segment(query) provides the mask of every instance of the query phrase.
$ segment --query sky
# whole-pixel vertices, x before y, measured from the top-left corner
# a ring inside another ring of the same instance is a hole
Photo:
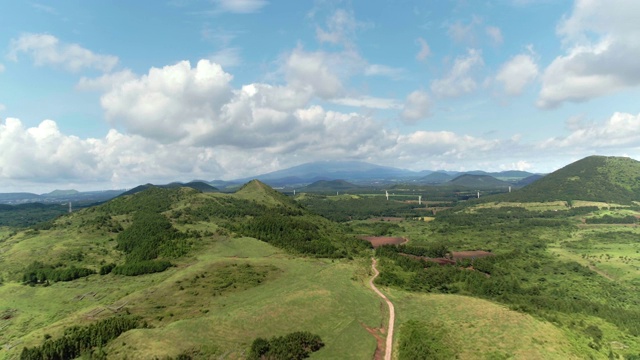
[[[311,1],[237,0],[101,1],[64,0],[43,2],[0,0],[0,192],[27,191],[122,189],[144,183],[241,178],[320,160],[356,160],[413,170],[523,170],[545,174],[589,155],[626,156],[640,160],[640,2],[636,0],[433,0]]]

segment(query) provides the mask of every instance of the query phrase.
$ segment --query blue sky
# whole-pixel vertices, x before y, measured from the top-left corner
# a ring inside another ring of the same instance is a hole
[[[117,2],[79,1],[1,2],[0,19],[0,191],[47,191],[57,188],[98,189],[129,187],[140,183],[198,179],[230,179],[268,172],[315,160],[358,160],[415,170],[523,170],[545,173],[592,154],[640,157],[640,18],[640,3],[633,0],[342,1],[190,0]]]

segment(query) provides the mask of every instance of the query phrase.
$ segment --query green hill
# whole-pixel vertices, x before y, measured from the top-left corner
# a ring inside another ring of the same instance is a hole
[[[197,190],[201,192],[217,192],[218,189],[204,182],[195,181],[184,184],[177,182],[172,183],[164,185],[155,185],[149,183],[135,187],[121,194],[120,196],[132,195],[154,187],[156,188],[173,189],[183,187],[191,188]]]
[[[439,184],[447,182],[453,179],[453,177],[452,176],[442,172],[434,172],[419,179],[418,182],[422,183],[431,184]]]
[[[487,175],[478,175],[464,174],[453,179],[445,184],[446,185],[463,186],[472,189],[482,189],[505,188],[511,184],[497,179],[491,176]]]
[[[640,162],[630,158],[620,157],[590,156],[568,165],[511,194],[509,198],[518,201],[532,201],[579,200],[609,202],[627,204],[633,201],[640,201]]]

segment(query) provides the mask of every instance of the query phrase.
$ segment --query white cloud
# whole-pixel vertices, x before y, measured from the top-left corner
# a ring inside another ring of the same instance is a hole
[[[503,42],[503,36],[501,31],[498,27],[490,26],[486,26],[485,30],[487,34],[495,45],[501,45]]]
[[[170,142],[186,138],[190,133],[197,132],[208,122],[214,121],[220,108],[231,96],[230,83],[232,76],[224,72],[220,66],[205,60],[200,60],[193,69],[188,61],[183,61],[171,66],[150,69],[148,74],[134,79],[124,77],[124,81],[113,85],[111,89],[101,97],[101,104],[105,111],[107,119],[112,125],[121,124],[131,132],[146,137]]]
[[[250,13],[254,13],[259,11],[269,3],[265,0],[213,0],[217,7],[217,11],[243,14]]]
[[[370,64],[365,67],[364,72],[365,76],[383,76],[395,79],[401,78],[405,71],[401,68],[398,68],[385,65],[377,64]]]
[[[5,71],[5,67],[1,62],[0,64],[0,73],[4,72]]]
[[[542,85],[537,104],[540,108],[554,108],[568,101],[581,102],[628,88],[640,85],[640,64],[636,59],[640,57],[640,29],[637,25],[637,19],[640,15],[640,3],[633,0],[600,1],[592,0],[576,0],[572,13],[559,24],[557,31],[567,49],[565,54],[557,57],[544,71]]]
[[[334,99],[331,100],[331,103],[348,106],[356,107],[360,107],[372,109],[398,109],[402,106],[394,99],[379,98],[367,96],[362,96],[360,97],[350,97]]]
[[[426,60],[431,54],[431,50],[428,44],[424,39],[420,37],[420,38],[417,39],[417,42],[420,47],[420,49],[416,57],[417,60],[422,61]]]
[[[134,73],[127,69],[122,71],[106,74],[96,78],[81,77],[81,78],[76,86],[77,90],[90,91],[110,91],[113,87],[134,79],[136,77]]]
[[[404,105],[401,115],[402,119],[407,123],[413,123],[426,117],[429,116],[431,107],[431,101],[427,93],[421,90],[417,90],[408,95],[407,99]]]
[[[290,53],[285,62],[284,69],[286,79],[291,86],[303,90],[310,91],[314,94],[322,98],[327,99],[336,97],[343,92],[343,86],[339,76],[336,70],[349,71],[348,64],[345,66],[344,61],[350,61],[347,57],[320,52],[307,52],[299,48]]]
[[[537,64],[531,55],[527,54],[520,54],[515,56],[501,66],[496,76],[496,80],[502,84],[506,93],[513,96],[521,94],[526,86],[531,83],[537,78],[539,71]]]
[[[5,105],[0,103],[0,112],[4,111],[5,109],[6,111],[6,107]]]
[[[220,65],[224,68],[229,68],[238,66],[242,64],[241,49],[237,47],[230,47],[228,48],[224,48],[209,56],[209,60]]]
[[[91,138],[85,139],[62,134],[53,120],[45,120],[36,127],[25,128],[20,120],[8,117],[4,123],[0,122],[0,183],[6,185],[15,182],[22,186],[26,183],[42,183],[53,187],[57,183],[88,183],[108,188],[118,188],[129,187],[148,181],[169,182],[178,178],[187,179],[217,177],[221,175],[221,170],[211,149],[206,149],[173,145],[165,145],[134,135],[124,135],[113,129],[102,139]]]
[[[352,45],[352,40],[355,36],[356,29],[365,26],[356,20],[352,12],[347,11],[343,9],[338,9],[326,20],[326,30],[320,27],[316,27],[316,36],[319,42],[323,43],[325,42],[333,44],[341,44],[347,46]]]
[[[625,113],[616,112],[608,119],[601,123],[583,123],[573,118],[568,121],[569,127],[572,131],[568,136],[551,138],[539,144],[539,148],[570,149],[573,151],[581,151],[588,150],[601,151],[615,149],[635,148],[640,150],[640,114],[636,115]]]
[[[461,21],[457,21],[449,25],[447,31],[448,35],[456,42],[461,43],[466,43],[470,45],[475,45],[476,41],[476,26],[482,23],[482,21],[479,17],[475,16],[470,20],[470,22],[466,24]]]
[[[56,37],[46,34],[23,34],[17,39],[11,40],[10,48],[8,57],[17,62],[19,53],[25,53],[31,56],[37,66],[50,65],[61,67],[69,71],[75,72],[85,69],[94,69],[107,72],[114,68],[118,64],[118,59],[116,56],[96,54],[89,50],[84,48],[77,44],[68,44],[60,42]]]
[[[461,56],[456,58],[450,70],[444,78],[432,81],[431,86],[431,90],[436,96],[443,97],[457,97],[475,91],[477,87],[477,83],[474,77],[474,72],[477,68],[482,67],[484,63],[480,51],[475,49],[469,49],[466,56]]]

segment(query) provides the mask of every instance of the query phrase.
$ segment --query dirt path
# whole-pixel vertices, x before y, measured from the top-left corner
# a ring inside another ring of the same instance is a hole
[[[372,268],[374,272],[374,276],[370,280],[370,286],[380,297],[384,299],[387,304],[389,308],[389,319],[385,350],[384,360],[391,360],[393,337],[394,331],[395,313],[394,306],[390,300],[374,285],[374,279],[380,274],[376,267],[377,261],[375,258],[372,258]]]

